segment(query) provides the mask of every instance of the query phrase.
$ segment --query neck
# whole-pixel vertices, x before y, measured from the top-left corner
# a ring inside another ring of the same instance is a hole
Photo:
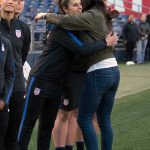
[[[9,22],[14,18],[14,13],[10,13],[4,12],[2,9],[1,12],[1,17],[5,19]]]

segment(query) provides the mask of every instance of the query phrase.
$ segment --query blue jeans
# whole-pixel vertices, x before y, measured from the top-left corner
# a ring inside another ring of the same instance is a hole
[[[117,89],[119,84],[120,78],[120,74],[118,68],[119,67],[111,67],[113,68],[101,69],[97,70],[86,74],[82,92],[81,95],[81,99],[79,103],[79,107],[78,118],[77,120],[80,127],[82,131],[85,142],[87,149],[88,150],[98,150],[98,144],[96,132],[93,125],[92,121],[94,113],[96,113],[98,122],[101,132],[101,150],[112,150],[113,137],[113,133],[111,123],[110,117]]]
[[[145,53],[148,40],[146,39],[144,40],[139,40],[137,44],[137,63],[144,63]]]

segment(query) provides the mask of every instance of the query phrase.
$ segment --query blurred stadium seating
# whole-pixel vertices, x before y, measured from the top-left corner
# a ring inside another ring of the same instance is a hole
[[[53,2],[51,1],[53,0],[26,0],[25,3],[25,7],[23,12],[20,17],[20,18],[24,20],[25,22],[30,23],[30,21],[32,21],[35,15],[40,12],[48,12],[51,8]]]
[[[33,19],[36,14],[40,12],[53,12],[54,8],[54,0],[26,0],[25,4],[25,8],[23,12],[20,17],[20,19],[29,24],[31,31],[32,34],[31,53],[37,52],[38,49],[38,54],[42,49],[42,40],[43,34],[46,30],[46,24],[44,20],[37,22],[39,23],[34,23]],[[117,59],[122,61],[125,60],[124,41],[123,43],[122,34],[122,28],[124,24],[127,20],[129,14],[132,13],[136,13],[136,14],[139,18],[142,12],[143,14],[143,11],[148,11],[147,6],[150,5],[150,3],[147,3],[147,0],[139,0],[145,4],[149,4],[146,6],[136,4],[132,1],[124,0],[108,0],[113,8],[117,8],[119,9],[121,13],[117,18],[113,20],[113,31],[117,33],[119,37],[119,41],[116,47],[116,52],[115,52]],[[137,12],[135,9],[133,12],[132,7],[134,5],[136,5],[137,9]],[[141,8],[143,9],[138,9]],[[138,23],[138,18],[137,21]]]

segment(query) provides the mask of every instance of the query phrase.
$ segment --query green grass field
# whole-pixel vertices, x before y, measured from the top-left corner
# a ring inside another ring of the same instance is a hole
[[[150,137],[150,90],[148,90],[130,96],[122,97],[124,98],[117,99],[115,106],[113,110],[112,119],[114,130],[114,138],[115,136],[113,150],[149,150],[150,148],[150,141],[149,143]]]
[[[119,64],[121,75],[121,80],[115,104],[112,115],[112,122],[114,130],[114,141],[113,150],[149,150],[150,148],[150,94],[150,64],[128,66],[121,64],[120,66]],[[36,150],[36,143],[37,127],[36,126],[33,132],[32,137],[30,144],[29,149],[30,150]],[[53,146],[51,146],[51,150],[54,150]]]

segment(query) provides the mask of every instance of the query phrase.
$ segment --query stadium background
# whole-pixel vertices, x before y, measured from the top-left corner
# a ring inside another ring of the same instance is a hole
[[[148,63],[143,65],[136,65],[129,67],[124,64],[119,64],[121,75],[121,81],[117,95],[116,103],[113,111],[112,118],[115,136],[113,150],[149,150],[150,144],[149,140],[150,138],[150,116],[149,118],[150,110],[149,108],[150,104],[150,95],[149,91],[150,87],[150,64]],[[128,14],[133,14],[137,17],[136,21],[138,22],[141,15],[143,13],[147,14],[149,12],[150,6],[149,0],[109,0],[112,8],[115,8],[121,12],[121,15],[113,21],[113,27],[120,37],[119,43],[116,47],[115,55],[119,61],[125,61],[125,51],[123,42],[122,37],[122,28],[123,24],[127,21]],[[21,18],[30,25],[32,36],[32,41],[30,53],[28,60],[32,63],[42,50],[42,46],[41,42],[42,36],[46,29],[45,26],[45,22],[41,21],[37,24],[34,23],[33,20],[34,15],[38,12],[45,12],[49,11],[50,6],[51,2],[50,0],[26,0],[26,6]],[[31,140],[29,150],[35,150],[36,148],[37,126],[34,129]],[[54,149],[53,144],[52,144],[50,149]],[[35,14],[28,9],[35,11],[36,10]]]
[[[44,20],[42,20],[37,23],[34,22],[33,19],[35,15],[39,12],[46,12],[53,11],[53,8],[54,4],[53,0],[26,0],[25,7],[23,12],[20,17],[20,19],[26,22],[30,27],[32,39],[29,57],[28,58],[29,63],[32,64],[35,59],[41,53],[42,49],[42,37],[46,30],[46,24]],[[116,9],[119,10],[120,14],[117,18],[113,20],[113,29],[119,36],[119,41],[117,45],[116,46],[116,50],[115,54],[118,61],[125,61],[125,52],[124,43],[122,37],[122,28],[124,24],[127,20],[129,14],[134,14],[136,18],[136,22],[138,22],[141,15],[142,14],[148,14],[148,13],[150,9],[150,5],[149,0],[108,0],[112,9]]]
[[[150,95],[149,91],[150,87],[150,63],[141,66],[137,65],[129,67],[123,64],[120,64],[121,77],[121,81],[117,95],[117,100],[112,114],[113,126],[115,131],[114,150],[149,150],[150,144],[149,140],[150,138],[150,116],[149,118],[150,110],[149,108],[150,104]],[[120,37],[119,43],[116,47],[115,55],[119,61],[125,61],[124,46],[123,42],[122,37],[122,28],[123,24],[127,21],[128,14],[135,14],[137,23],[142,13],[148,14],[150,6],[149,0],[132,0],[128,1],[124,0],[109,0],[112,8],[115,8],[121,12],[121,15],[113,21],[113,27]],[[32,36],[32,42],[31,46],[30,53],[28,60],[32,63],[42,50],[42,46],[41,39],[42,41],[42,36],[46,29],[45,26],[45,22],[41,21],[37,24],[33,23],[33,18],[37,12],[46,12],[50,10],[51,0],[26,0],[26,4],[25,9],[20,18],[29,24],[31,30]],[[29,150],[35,150],[36,148],[37,126],[34,129],[31,140]],[[52,145],[50,149],[54,149]]]

